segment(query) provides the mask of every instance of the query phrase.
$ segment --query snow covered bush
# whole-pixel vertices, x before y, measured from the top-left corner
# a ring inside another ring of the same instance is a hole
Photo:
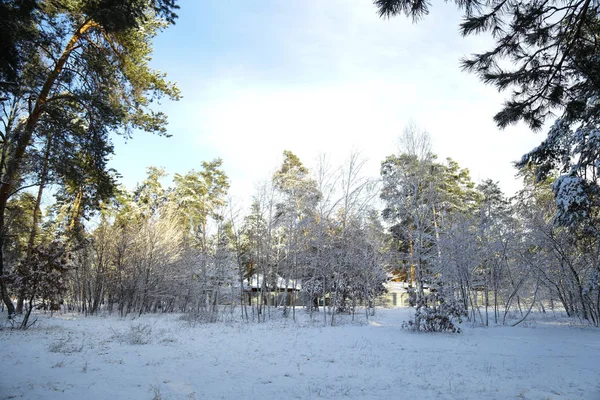
[[[462,323],[462,318],[468,315],[461,302],[457,300],[441,286],[424,295],[422,301],[417,302],[416,291],[410,290],[409,304],[415,308],[415,314],[414,321],[409,321],[404,323],[403,327],[424,332],[445,332],[460,333],[461,329],[454,322]]]

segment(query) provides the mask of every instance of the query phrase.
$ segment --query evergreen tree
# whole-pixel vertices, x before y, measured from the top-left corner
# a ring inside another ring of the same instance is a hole
[[[295,154],[288,150],[284,150],[284,159],[280,168],[274,173],[272,180],[274,188],[281,193],[281,200],[277,203],[275,216],[276,226],[279,230],[278,234],[284,241],[285,245],[277,258],[283,263],[281,273],[285,274],[286,282],[290,279],[295,282],[302,277],[303,272],[300,261],[309,239],[307,235],[310,225],[314,220],[316,206],[320,198],[320,194],[317,189],[316,183],[312,178],[309,171]],[[295,320],[295,304],[293,309],[293,316]],[[279,271],[278,267],[275,274]]]
[[[555,223],[565,226],[582,227],[598,237],[598,210],[600,206],[600,187],[598,183],[598,164],[600,160],[600,101],[600,67],[596,59],[600,51],[600,43],[597,39],[600,32],[600,2],[593,0],[562,1],[554,0],[512,1],[495,0],[483,3],[475,0],[457,0],[456,4],[464,11],[464,19],[460,27],[463,36],[489,32],[496,42],[490,50],[463,59],[462,64],[465,70],[476,73],[485,83],[493,84],[500,90],[510,90],[511,96],[495,117],[496,124],[503,127],[521,120],[535,130],[541,129],[545,121],[556,113],[560,113],[544,142],[523,157],[517,166],[522,167],[531,164],[537,167],[537,179],[541,181],[557,172],[561,174],[556,180],[553,188],[558,206]],[[403,13],[418,20],[428,13],[430,2],[426,0],[374,0],[381,16],[390,16]]]
[[[444,164],[436,162],[437,157],[432,153],[428,134],[417,130],[415,126],[408,126],[401,138],[402,154],[388,156],[382,163],[381,172],[383,184],[380,197],[384,202],[383,219],[390,224],[390,230],[396,242],[409,282],[414,285],[412,302],[416,307],[415,321],[410,323],[417,329],[434,329],[428,324],[437,317],[438,307],[457,317],[461,311],[455,307],[447,307],[453,297],[453,293],[442,293],[441,287],[435,295],[425,293],[425,286],[432,287],[447,272],[440,269],[449,255],[442,253],[445,249],[440,243],[446,224],[450,226],[455,214],[467,214],[473,211],[479,198],[467,170],[460,168],[457,163],[450,159]],[[448,324],[442,329],[455,330],[447,315],[440,317]]]
[[[222,167],[222,159],[216,159],[210,162],[203,162],[201,171],[191,171],[184,175],[175,174],[174,178],[175,186],[173,193],[179,215],[189,238],[196,240],[203,252],[206,248],[210,218],[217,220],[222,220],[224,216],[219,214],[225,204],[225,199],[230,186],[228,178]]]
[[[431,151],[428,133],[418,131],[412,126],[406,129],[401,139],[404,152],[399,155],[388,156],[381,166],[381,174],[383,182],[381,197],[385,204],[382,214],[385,221],[391,224],[392,233],[400,243],[406,243],[404,258],[410,272],[410,282],[415,285],[415,304],[422,305],[425,301],[425,294],[424,287],[435,256],[436,233],[434,209],[438,194],[435,177],[432,173],[435,168],[435,156]],[[416,326],[420,326],[420,320],[418,312],[415,320]]]
[[[134,192],[134,200],[139,214],[142,219],[149,219],[159,212],[168,199],[168,191],[163,186],[161,180],[168,175],[164,168],[160,168],[151,166],[147,168],[147,176],[145,180],[137,186]]]
[[[523,223],[525,249],[522,253],[531,275],[538,279],[544,288],[550,301],[559,301],[569,316],[577,316],[597,326],[600,325],[600,287],[597,280],[600,275],[600,241],[597,235],[590,235],[567,227],[557,226],[553,222],[553,217],[556,213],[556,205],[553,199],[551,177],[537,182],[532,168],[525,168],[520,171],[525,186],[516,196],[516,210]]]
[[[594,61],[600,46],[595,39],[600,27],[598,19],[600,3],[592,0],[579,0],[566,3],[558,0],[545,1],[541,0],[508,2],[500,0],[485,2],[468,0],[455,2],[464,12],[464,19],[460,26],[461,34],[468,35],[489,32],[496,42],[491,50],[463,59],[463,68],[477,74],[484,82],[493,84],[501,90],[512,88],[511,99],[505,103],[503,109],[494,118],[501,128],[522,119],[534,129],[540,129],[547,118],[552,116],[553,109],[559,106],[564,107],[566,120],[579,120],[595,115],[599,106],[596,101],[586,105],[587,100],[597,97],[600,69]],[[381,16],[405,14],[416,20],[428,14],[430,2],[426,0],[374,0]]]
[[[38,19],[39,5],[37,0],[4,0],[0,2],[0,14],[2,17],[0,20],[0,93],[9,89],[11,85],[13,89],[20,71],[27,59],[28,50],[25,48],[31,46],[38,33],[36,24]],[[0,95],[0,101],[4,101],[8,99]]]
[[[22,24],[29,33],[21,38],[10,37],[6,44],[8,49],[17,49],[22,56],[15,60],[9,53],[6,58],[9,71],[14,77],[13,83],[0,85],[2,105],[16,111],[7,115],[3,131],[0,190],[0,231],[4,231],[4,216],[9,198],[18,188],[28,170],[27,166],[37,135],[50,133],[40,130],[46,120],[80,121],[77,128],[82,127],[99,151],[83,153],[88,160],[100,161],[100,170],[104,164],[100,160],[112,151],[108,142],[108,131],[115,131],[129,136],[134,128],[165,134],[166,115],[151,109],[152,102],[164,96],[174,99],[180,97],[177,88],[166,80],[164,75],[149,68],[152,38],[159,32],[174,21],[176,5],[173,0],[145,0],[39,1],[32,3],[12,1],[2,3],[2,7],[24,17],[10,23]],[[4,282],[0,280],[0,293],[11,314],[13,310]],[[5,270],[2,253],[4,234],[0,238],[0,277]],[[84,166],[88,168],[94,163],[86,161]],[[65,131],[74,128],[69,126],[64,126]],[[79,192],[85,190],[80,182]],[[2,25],[0,31],[6,31]]]

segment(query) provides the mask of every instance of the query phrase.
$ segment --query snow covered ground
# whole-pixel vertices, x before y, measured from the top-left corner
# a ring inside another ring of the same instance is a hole
[[[27,331],[0,329],[0,399],[310,399],[314,398],[385,399],[600,399],[600,330],[539,318],[516,327],[473,328],[465,325],[463,334],[418,334],[400,329],[402,321],[408,319],[408,309],[382,309],[366,324],[362,315],[359,323],[347,320],[337,327],[323,327],[318,314],[313,322],[300,310],[299,322],[277,317],[265,324],[233,322],[210,324],[190,324],[177,315],[150,315],[139,318],[87,317],[72,315],[39,316],[38,324]]]

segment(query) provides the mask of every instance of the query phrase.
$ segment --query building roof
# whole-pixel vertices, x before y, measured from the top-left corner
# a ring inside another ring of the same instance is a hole
[[[301,280],[285,279],[278,275],[276,277],[276,287],[270,287],[270,282],[267,278],[266,285],[267,289],[273,290],[278,289],[301,290]],[[262,287],[264,276],[263,278],[263,274],[255,274],[251,276],[249,285],[247,281],[244,282],[244,290],[256,289],[260,289]]]

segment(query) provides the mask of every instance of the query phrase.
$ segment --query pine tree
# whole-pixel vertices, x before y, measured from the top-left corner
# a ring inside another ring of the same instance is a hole
[[[444,322],[439,329],[456,330],[450,318],[461,316],[462,310],[453,300],[454,294],[439,284],[457,277],[443,277],[449,273],[442,268],[448,264],[446,260],[451,256],[445,253],[446,248],[440,243],[447,227],[452,225],[455,215],[463,215],[471,213],[474,209],[480,196],[475,189],[467,169],[461,169],[457,163],[449,158],[446,164],[437,162],[437,156],[432,153],[428,134],[409,125],[401,138],[402,153],[389,156],[382,162],[381,171],[383,185],[380,196],[385,205],[382,214],[384,220],[390,224],[390,229],[405,272],[412,287],[411,303],[416,306],[415,320],[409,324],[418,330],[434,329],[438,316]],[[436,286],[436,290],[426,294],[425,286],[431,287]],[[467,292],[470,284],[462,280]]]
[[[600,1],[582,0],[566,2],[555,0],[512,1],[495,0],[483,3],[475,0],[454,1],[465,14],[459,30],[464,36],[487,32],[494,38],[495,44],[490,50],[462,59],[463,69],[477,74],[483,82],[494,85],[501,91],[510,91],[510,98],[494,118],[499,127],[503,127],[524,120],[533,130],[539,130],[549,118],[559,115],[543,143],[523,157],[517,167],[523,167],[531,164],[537,168],[536,177],[540,181],[558,172],[560,176],[556,180],[553,188],[558,206],[555,224],[586,230],[586,234],[599,236],[600,187],[598,183],[598,164],[600,160],[600,66],[596,60],[600,50],[600,43],[597,39],[600,33]],[[423,0],[374,0],[381,16],[404,14],[418,20],[428,13],[430,2]]]
[[[275,221],[285,242],[285,246],[279,258],[283,261],[282,272],[287,280],[291,279],[295,282],[303,276],[299,260],[306,246],[308,238],[306,234],[315,216],[315,209],[320,197],[315,181],[311,177],[309,171],[292,151],[287,150],[283,152],[284,158],[280,169],[275,172],[272,179],[274,188],[281,193],[281,199],[276,205]],[[292,309],[295,320],[295,304]]]
[[[25,7],[21,10],[17,1],[1,4],[20,17],[12,21],[28,32],[22,37],[9,37],[5,47],[17,50],[21,56],[16,59],[9,54],[3,60],[14,80],[0,86],[0,95],[3,107],[8,106],[17,112],[8,114],[3,134],[0,191],[0,230],[3,230],[6,206],[11,195],[16,192],[28,171],[27,164],[35,148],[36,139],[38,134],[55,134],[58,130],[42,132],[43,125],[54,121],[79,121],[77,127],[65,125],[61,128],[68,131],[82,127],[96,151],[80,153],[89,160],[82,166],[89,168],[96,163],[103,169],[103,157],[112,151],[108,141],[108,131],[115,131],[129,136],[136,128],[165,135],[166,116],[151,109],[152,102],[164,96],[176,100],[179,96],[178,89],[165,79],[164,74],[152,70],[149,66],[152,39],[159,32],[174,21],[176,5],[173,0],[97,0],[81,2],[68,0],[19,3]],[[4,281],[0,280],[0,293],[11,314],[15,311],[7,293]],[[0,276],[5,272],[2,253],[4,234],[0,238]],[[79,194],[86,189],[79,183]],[[0,34],[7,29],[0,25]]]
[[[197,242],[203,251],[206,247],[210,219],[218,220],[224,218],[219,213],[225,204],[225,199],[230,186],[228,178],[222,167],[222,159],[216,159],[210,162],[203,162],[201,171],[191,171],[184,175],[175,174],[174,178],[175,186],[173,194],[182,223],[187,227],[186,231],[189,237]]]

